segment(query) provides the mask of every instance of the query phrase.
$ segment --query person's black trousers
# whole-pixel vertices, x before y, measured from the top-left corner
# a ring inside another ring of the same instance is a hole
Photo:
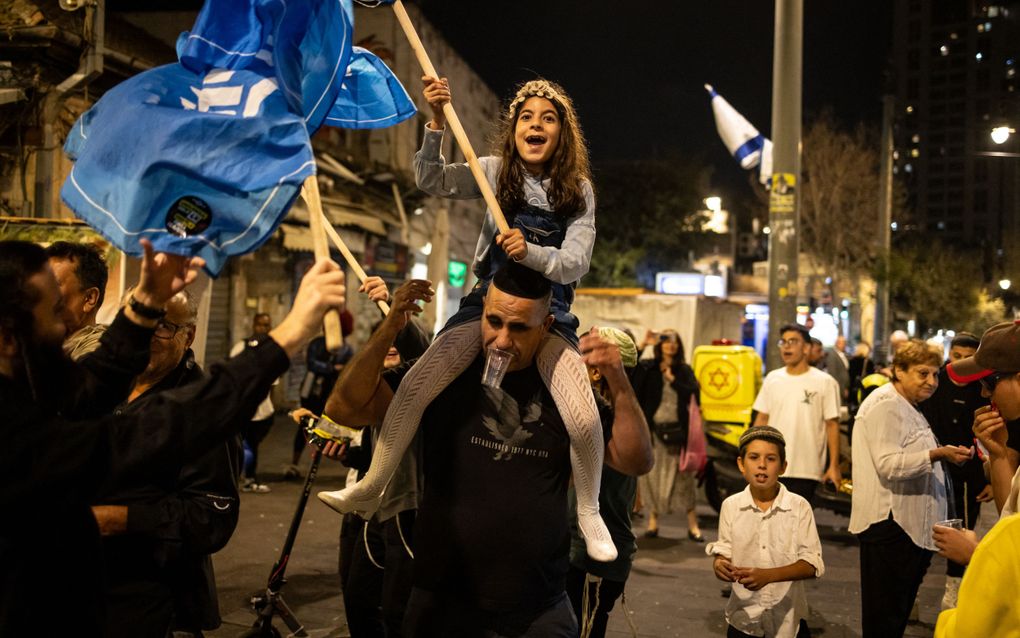
[[[616,600],[623,594],[625,587],[625,581],[616,581],[603,578],[600,584],[588,583],[589,606],[596,606],[590,638],[605,638],[609,615],[614,607]],[[583,615],[582,611],[583,595],[586,579],[586,572],[571,565],[567,578],[567,593],[580,626],[583,622]],[[596,591],[598,595],[596,601]]]
[[[911,610],[921,583],[934,553],[917,546],[896,522],[891,518],[872,525],[858,536],[860,551],[862,618],[863,638],[902,638]]]
[[[347,514],[344,518],[340,539],[340,575],[343,603],[349,631],[352,638],[384,638],[386,634],[383,621],[381,605],[384,572],[383,568],[385,551],[381,525],[376,520],[366,521],[354,514]]]

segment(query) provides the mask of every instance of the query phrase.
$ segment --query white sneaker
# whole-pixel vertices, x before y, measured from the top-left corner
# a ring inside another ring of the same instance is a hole
[[[942,610],[957,608],[958,592],[963,577],[957,577],[947,576],[945,586],[945,590],[941,605]]]
[[[251,479],[245,479],[241,485],[241,489],[243,492],[258,493],[267,493],[271,492],[271,488],[267,485],[258,483]]]

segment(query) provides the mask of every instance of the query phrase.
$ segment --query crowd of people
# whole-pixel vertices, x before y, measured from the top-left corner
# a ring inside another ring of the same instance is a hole
[[[677,331],[650,331],[642,341],[614,327],[582,327],[571,311],[575,286],[589,267],[595,234],[595,201],[585,144],[573,105],[561,86],[540,79],[522,85],[504,115],[499,155],[481,160],[511,227],[500,232],[490,211],[478,239],[473,270],[479,281],[432,343],[415,317],[435,294],[429,281],[411,280],[390,291],[379,277],[368,278],[359,289],[372,301],[389,300],[392,308],[357,351],[328,352],[319,333],[325,312],[342,307],[347,296],[342,269],[330,260],[318,260],[302,279],[290,311],[276,326],[261,312],[227,359],[200,368],[191,349],[198,329],[196,303],[188,290],[203,260],[144,250],[140,276],[108,326],[96,322],[109,278],[101,255],[90,246],[58,242],[46,248],[19,241],[0,241],[0,391],[7,442],[0,455],[0,563],[0,636],[27,636],[42,625],[52,635],[145,637],[198,636],[220,623],[210,556],[228,542],[238,522],[239,490],[261,495],[271,490],[257,475],[258,449],[276,413],[269,393],[293,357],[308,347],[298,420],[307,415],[360,430],[358,437],[327,442],[322,453],[355,471],[343,490],[319,492],[319,500],[343,515],[338,569],[351,636],[605,636],[608,618],[624,591],[636,552],[635,509],[647,518],[645,537],[660,535],[660,519],[675,508],[685,513],[689,542],[706,543],[695,509],[696,470],[677,464],[700,431],[700,388]],[[849,529],[859,539],[863,635],[869,638],[902,635],[934,552],[949,558],[944,605],[937,636],[1001,636],[1016,632],[1015,584],[1020,454],[1006,422],[1020,417],[1020,325],[1019,321],[954,338],[946,366],[939,350],[921,341],[897,338],[889,361],[874,365],[864,343],[850,357],[843,337],[828,350],[800,324],[782,326],[778,344],[783,366],[766,375],[733,462],[748,484],[720,507],[718,539],[704,546],[716,576],[728,584],[728,636],[809,637],[805,581],[826,573],[812,507],[824,483],[845,483],[840,424],[850,412],[853,500]],[[425,77],[424,97],[433,112],[414,163],[419,188],[440,197],[476,198],[481,195],[466,165],[448,163],[440,153],[450,88],[444,79]],[[971,529],[986,502],[994,502],[1003,518],[980,543]],[[295,476],[305,440],[298,429],[290,469]]]

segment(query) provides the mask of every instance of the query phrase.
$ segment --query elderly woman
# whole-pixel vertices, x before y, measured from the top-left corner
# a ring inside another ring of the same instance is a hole
[[[919,340],[912,340],[898,347],[892,363],[892,382],[878,388],[860,406],[852,436],[853,498],[849,531],[858,535],[860,546],[862,625],[864,637],[902,636],[917,592],[936,547],[931,532],[933,524],[947,518],[946,474],[940,462],[944,460],[959,464],[970,458],[973,449],[960,446],[940,446],[917,405],[931,396],[937,387],[942,355],[938,350]]]
[[[686,443],[690,399],[699,400],[699,386],[692,368],[686,363],[683,344],[676,330],[666,330],[649,339],[654,345],[654,359],[641,360],[633,378],[634,390],[652,433],[654,466],[651,472],[640,479],[641,496],[650,509],[645,537],[653,538],[659,535],[659,516],[669,512],[671,499],[676,497],[686,512],[688,527],[687,537],[694,542],[704,542],[695,511],[695,494],[696,478],[693,473],[678,471],[679,454]]]

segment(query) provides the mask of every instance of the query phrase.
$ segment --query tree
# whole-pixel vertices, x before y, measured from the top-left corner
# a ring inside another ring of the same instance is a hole
[[[596,169],[597,235],[590,271],[583,283],[589,286],[635,286],[654,287],[654,273],[665,270],[678,270],[689,266],[688,254],[705,219],[699,209],[703,208],[702,199],[707,192],[709,171],[691,160],[673,159],[607,163]]]
[[[962,251],[929,236],[916,235],[897,242],[891,252],[888,271],[877,274],[888,278],[892,303],[913,315],[917,322],[919,335],[939,329],[968,330],[980,335],[987,327],[1005,318],[1005,307],[1001,300],[990,298],[984,286],[981,260],[974,257],[973,251]]]
[[[840,276],[855,279],[871,270],[875,259],[877,244],[880,176],[877,135],[860,125],[852,132],[846,132],[838,127],[830,111],[825,111],[809,125],[804,140],[801,205],[801,249],[819,266],[835,280]]]

